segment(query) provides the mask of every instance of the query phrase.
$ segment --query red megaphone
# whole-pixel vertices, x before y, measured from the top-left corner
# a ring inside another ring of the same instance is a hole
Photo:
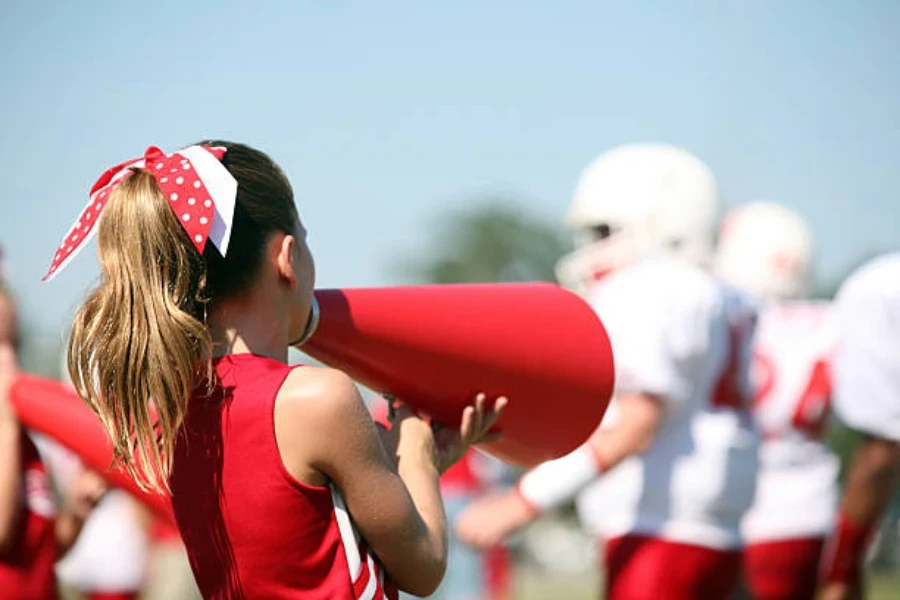
[[[594,311],[578,296],[552,284],[467,284],[317,291],[318,323],[301,349],[307,354],[344,372],[371,389],[395,396],[445,424],[458,426],[463,407],[479,392],[507,396],[511,402],[496,427],[504,436],[502,441],[485,446],[494,456],[527,467],[568,453],[585,441],[601,421],[612,393],[614,378],[612,351],[604,328]]]
[[[76,454],[86,466],[96,471],[112,485],[124,489],[165,518],[174,523],[171,503],[167,497],[140,489],[131,477],[120,468],[110,469],[113,461],[113,449],[97,416],[88,409],[73,390],[62,383],[27,374],[20,374],[14,383],[10,394],[13,407],[24,426],[44,434],[58,442]]]

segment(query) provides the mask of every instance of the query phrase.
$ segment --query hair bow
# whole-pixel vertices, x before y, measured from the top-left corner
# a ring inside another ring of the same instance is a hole
[[[231,232],[237,192],[237,181],[220,161],[227,150],[221,147],[191,146],[167,156],[156,146],[150,146],[142,158],[124,162],[104,172],[90,190],[90,201],[63,239],[43,280],[50,280],[63,269],[95,234],[97,224],[112,191],[132,173],[131,169],[144,169],[152,174],[182,226],[199,252],[203,252],[208,238],[222,254],[226,254]]]

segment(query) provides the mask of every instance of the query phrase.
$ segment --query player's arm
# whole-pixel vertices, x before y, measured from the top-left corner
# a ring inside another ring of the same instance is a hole
[[[835,302],[838,348],[832,365],[835,378],[834,409],[843,422],[866,435],[856,450],[848,472],[836,528],[825,550],[821,574],[823,581],[822,598],[829,600],[848,600],[862,596],[864,556],[874,528],[887,506],[900,476],[900,384],[897,317],[900,306],[895,290],[896,273],[864,268],[844,283]]]
[[[823,566],[823,600],[851,599],[861,592],[865,554],[880,519],[893,497],[894,491],[900,480],[900,443],[892,440],[870,437],[866,437],[857,448],[847,474],[842,502],[835,531],[825,552]]]
[[[10,344],[0,342],[0,556],[9,551],[13,544],[16,536],[16,526],[21,513],[23,493],[22,486],[21,427],[11,407],[8,395],[17,372],[15,354]]]
[[[514,494],[532,517],[557,507],[571,500],[588,484],[629,457],[642,453],[653,443],[664,417],[663,405],[659,399],[649,394],[632,393],[616,399],[619,412],[617,421],[612,427],[598,428],[582,446],[565,457],[541,465],[525,474],[519,482]]]
[[[514,490],[477,501],[461,515],[455,526],[460,537],[471,545],[482,548],[492,547],[514,532],[538,518],[542,513],[557,507],[572,499],[591,482],[626,459],[644,451],[653,443],[664,417],[663,405],[657,397],[647,394],[632,393],[618,398],[619,418],[614,426],[596,429],[587,442],[571,453],[559,459],[542,464],[524,475]]]
[[[900,480],[900,443],[890,440],[871,437],[867,437],[860,444],[856,451],[847,475],[841,510],[841,514],[851,522],[867,526],[874,526],[886,509]]]
[[[448,539],[445,515],[438,480],[441,470],[459,458],[466,447],[480,438],[496,420],[497,412],[467,409],[464,415],[461,439],[442,447],[436,441],[430,426],[406,409],[401,409],[394,421],[395,437],[388,444],[396,448],[396,460],[391,460],[386,453],[378,432],[352,381],[341,372],[328,369],[303,368],[292,371],[279,394],[275,415],[278,445],[289,472],[304,481],[315,481],[316,476],[335,484],[345,501],[356,526],[385,568],[392,581],[402,590],[416,595],[427,596],[438,587],[446,568]]]

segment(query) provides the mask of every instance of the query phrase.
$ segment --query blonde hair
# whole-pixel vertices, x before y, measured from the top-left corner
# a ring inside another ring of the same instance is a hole
[[[137,170],[114,190],[104,208],[97,235],[102,280],[77,312],[67,351],[67,362],[72,382],[81,397],[99,417],[113,444],[115,464],[121,464],[143,489],[167,492],[178,431],[187,414],[188,401],[197,388],[205,384],[207,393],[214,384],[211,335],[206,325],[207,307],[214,308],[217,299],[232,297],[252,287],[263,260],[267,241],[274,232],[293,233],[299,221],[289,181],[268,155],[243,144],[217,140],[199,144],[227,148],[222,163],[239,182],[228,254],[223,257],[213,244],[207,244],[202,255],[196,250],[149,171]]]
[[[187,401],[199,379],[211,375],[211,338],[204,322],[204,293],[205,271],[203,262],[150,173],[138,169],[113,191],[101,217],[97,238],[102,280],[77,312],[67,351],[68,367],[74,388],[100,419],[113,444],[116,464],[121,464],[143,489],[167,492],[176,432],[186,415]]]

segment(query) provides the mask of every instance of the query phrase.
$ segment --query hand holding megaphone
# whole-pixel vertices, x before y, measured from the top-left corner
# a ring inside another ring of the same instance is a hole
[[[489,432],[498,420],[509,402],[503,395],[495,400],[491,409],[486,409],[487,399],[486,394],[480,393],[476,398],[474,405],[467,406],[463,412],[460,425],[458,429],[434,423],[432,427],[438,452],[438,464],[440,472],[443,473],[462,458],[471,446],[484,442],[496,442],[502,438],[502,434]]]
[[[382,443],[387,453],[399,464],[406,453],[429,454],[438,470],[442,474],[462,458],[470,447],[485,442],[499,441],[501,434],[490,432],[509,403],[507,397],[498,397],[490,408],[486,394],[480,392],[471,404],[463,409],[459,427],[447,426],[416,413],[410,405],[393,399],[388,400],[388,422],[391,428],[381,427]]]

